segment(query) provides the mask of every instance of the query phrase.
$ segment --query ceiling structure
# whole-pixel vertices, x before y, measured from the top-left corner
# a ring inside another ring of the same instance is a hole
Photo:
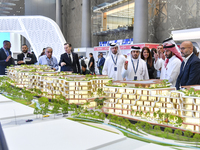
[[[0,3],[0,16],[19,16],[24,15],[24,0],[1,0]]]

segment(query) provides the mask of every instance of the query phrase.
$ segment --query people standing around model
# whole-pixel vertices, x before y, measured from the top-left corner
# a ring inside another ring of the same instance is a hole
[[[100,53],[99,56],[100,56],[98,60],[97,66],[99,70],[99,74],[102,75],[102,72],[105,61],[105,58],[103,57],[103,53]]]
[[[35,56],[34,58],[33,54],[29,53],[28,50],[28,46],[25,44],[23,44],[22,47],[22,53],[17,55],[17,64],[19,65],[26,64],[30,65],[36,63]]]
[[[92,74],[95,74],[95,61],[92,53],[89,54],[90,59],[88,65],[89,69]]]
[[[195,85],[200,84],[200,61],[198,57],[193,53],[193,46],[192,42],[188,41],[184,41],[180,46],[180,49],[182,57],[184,57],[184,62],[183,60],[180,68],[180,72],[176,82],[176,89],[178,90],[183,86],[191,85]]]
[[[149,77],[149,79],[155,79],[154,72],[155,72],[154,63],[153,65],[154,61],[154,58],[153,60],[152,55],[148,47],[143,47],[142,50],[141,55],[141,59],[143,59],[146,63],[148,71]]]
[[[79,63],[78,54],[72,52],[72,45],[69,43],[65,43],[64,45],[65,53],[61,55],[60,61],[59,64],[61,67],[61,71],[72,71],[74,73],[80,73],[80,65]]]
[[[165,58],[164,53],[163,46],[161,43],[157,48],[157,53],[154,52],[154,56],[155,60],[154,63],[154,67],[157,71],[157,77],[155,78],[160,79],[161,70],[164,63]]]
[[[109,78],[113,78],[115,80],[123,80],[121,73],[125,62],[126,60],[126,59],[121,53],[121,51],[118,45],[119,44],[113,43],[110,44],[109,53],[105,61],[105,62],[102,73],[104,75],[108,75]]]
[[[146,62],[139,57],[140,53],[140,47],[132,46],[131,48],[130,55],[128,60],[124,65],[124,67],[122,72],[122,76],[124,79],[125,80],[145,80],[149,79],[149,76],[147,68]]]
[[[53,49],[51,47],[47,47],[45,50],[45,55],[41,56],[38,61],[38,64],[41,65],[47,65],[51,67],[51,69],[55,70],[56,71],[59,69],[58,62],[56,58],[57,57],[52,56],[53,52]]]
[[[164,45],[165,56],[166,58],[161,70],[161,74],[160,79],[164,79],[168,80],[168,82],[172,84],[172,87],[175,87],[176,83],[176,81],[178,77],[180,71],[181,63],[183,60],[183,58],[182,58],[180,53],[177,50],[174,44],[168,44]]]
[[[3,46],[0,50],[0,75],[5,75],[5,70],[7,66],[14,65],[14,60],[11,55],[11,50],[10,52],[11,45],[10,41],[5,40],[4,42],[3,40]]]

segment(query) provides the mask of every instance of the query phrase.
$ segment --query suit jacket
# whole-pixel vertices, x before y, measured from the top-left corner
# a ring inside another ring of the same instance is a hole
[[[73,71],[73,73],[80,73],[80,66],[78,56],[78,54],[72,52],[73,62],[71,63],[70,61],[67,53],[62,54],[60,60],[59,65],[59,67],[60,65],[61,67],[61,71]],[[62,66],[61,65],[61,61],[62,62],[64,62],[67,64],[64,66]]]
[[[31,58],[31,61],[26,61],[25,64],[34,64],[35,63],[35,59],[33,55],[34,54],[28,53],[27,56],[29,58]],[[19,61],[23,61],[25,56],[22,52],[21,54],[18,54],[17,57],[17,63]],[[24,64],[24,63],[23,62],[23,64]]]
[[[176,83],[176,87],[179,91],[180,87],[180,86],[193,85],[200,84],[200,59],[193,53],[189,59],[188,60],[184,68],[184,71],[183,69],[184,63],[182,62],[179,76],[178,77]]]
[[[5,69],[7,66],[14,65],[14,59],[11,57],[8,62],[4,61],[7,59],[7,56],[3,48],[1,48],[0,51],[0,75],[5,75]],[[9,51],[9,52],[11,56],[11,51]]]

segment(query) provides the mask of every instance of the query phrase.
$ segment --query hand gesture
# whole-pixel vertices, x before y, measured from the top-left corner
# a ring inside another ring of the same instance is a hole
[[[61,66],[65,66],[67,64],[65,62],[61,62]]]
[[[125,70],[127,70],[128,65],[128,61],[125,61],[124,66]]]
[[[156,51],[153,51],[155,60],[155,63],[157,61],[159,57],[157,53],[154,52]]]
[[[9,55],[6,59],[5,61],[8,62],[11,57],[11,55]]]
[[[160,53],[160,59],[161,57],[164,61],[165,60],[165,56],[163,52]]]

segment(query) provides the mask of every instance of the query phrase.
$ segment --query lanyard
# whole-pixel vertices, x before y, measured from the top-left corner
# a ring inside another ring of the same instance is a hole
[[[131,59],[133,67],[135,74],[136,75],[138,68],[139,63],[139,59],[138,58],[136,70],[134,64],[132,59]]]
[[[117,54],[116,61],[115,63],[114,59],[112,54],[111,56],[114,64],[117,65],[117,62],[118,56]]]

